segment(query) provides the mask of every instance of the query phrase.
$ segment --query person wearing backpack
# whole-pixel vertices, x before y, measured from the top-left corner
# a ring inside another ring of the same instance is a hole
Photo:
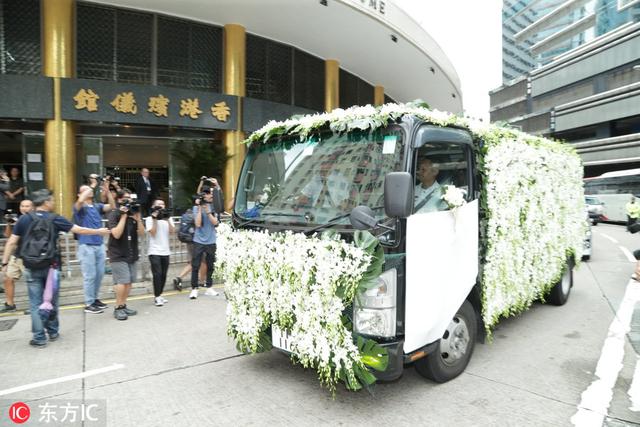
[[[173,278],[173,285],[175,290],[183,290],[182,279],[190,275],[192,270],[191,263],[193,256],[193,239],[195,232],[195,222],[192,209],[187,209],[181,216],[177,233],[178,239],[181,242],[185,244],[187,251],[187,263],[177,277]],[[204,284],[204,277],[206,273],[206,262],[204,259],[200,266],[199,275],[200,282]]]
[[[29,344],[35,347],[44,347],[47,343],[47,333],[49,341],[55,341],[59,336],[58,301],[59,290],[55,289],[51,300],[52,308],[45,317],[41,316],[39,309],[44,300],[45,285],[50,268],[60,268],[60,256],[57,246],[59,232],[70,232],[82,235],[109,235],[110,231],[106,228],[92,229],[79,226],[72,223],[65,218],[54,213],[55,205],[52,192],[46,189],[42,189],[32,193],[32,200],[36,211],[21,216],[14,228],[11,236],[7,242],[2,260],[2,271],[6,272],[7,262],[20,242],[20,256],[25,267],[25,278],[27,283],[33,336]]]
[[[103,312],[107,305],[100,301],[99,296],[100,287],[104,276],[106,256],[102,237],[93,235],[81,236],[78,239],[77,257],[79,261],[83,277],[83,284],[85,305],[84,312],[92,314],[98,314]],[[101,215],[109,212],[115,208],[115,201],[112,194],[108,190],[108,181],[103,181],[103,190],[107,195],[109,204],[98,203],[94,201],[94,190],[88,185],[82,185],[79,189],[78,198],[73,207],[73,218],[75,223],[87,228],[97,229],[103,225]]]

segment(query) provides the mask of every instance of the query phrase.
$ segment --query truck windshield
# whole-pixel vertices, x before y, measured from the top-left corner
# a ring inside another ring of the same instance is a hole
[[[257,142],[249,149],[241,176],[234,209],[237,215],[247,220],[254,218],[257,222],[285,224],[324,224],[336,217],[348,213],[354,206],[363,205],[371,207],[379,219],[384,219],[384,177],[389,172],[403,170],[404,147],[401,128],[388,128],[380,131],[358,131],[338,135],[330,132],[313,135],[302,141],[299,136],[288,136],[262,144]],[[338,223],[349,224],[349,219],[345,218]]]

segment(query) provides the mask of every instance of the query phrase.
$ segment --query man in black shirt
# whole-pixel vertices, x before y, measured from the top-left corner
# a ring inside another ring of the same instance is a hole
[[[18,212],[20,203],[24,198],[24,180],[20,176],[20,170],[16,167],[12,167],[10,170],[10,187],[8,192],[6,193],[7,197],[7,208],[12,210],[14,212]]]
[[[128,190],[124,189],[117,192],[117,209],[110,211],[107,217],[108,223],[111,234],[108,244],[108,250],[116,296],[116,302],[114,312],[114,317],[119,320],[126,320],[130,316],[136,315],[137,311],[126,307],[126,301],[131,289],[131,284],[136,281],[137,271],[137,262],[139,258],[138,243],[138,236],[144,234],[144,228],[139,209],[132,201]]]

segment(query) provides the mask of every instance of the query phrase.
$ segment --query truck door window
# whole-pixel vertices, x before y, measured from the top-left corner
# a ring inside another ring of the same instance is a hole
[[[446,186],[454,186],[462,191],[467,201],[469,190],[469,169],[467,152],[468,148],[462,144],[444,143],[427,143],[418,150],[415,157],[414,170],[415,185],[414,192],[414,213],[425,213],[449,209],[446,202],[442,198]]]

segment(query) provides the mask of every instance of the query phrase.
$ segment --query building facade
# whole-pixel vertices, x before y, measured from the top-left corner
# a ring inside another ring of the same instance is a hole
[[[174,201],[181,181],[179,151],[205,142],[222,148],[229,157],[221,180],[228,199],[232,198],[245,151],[241,142],[247,134],[273,119],[358,105],[423,99],[436,108],[461,113],[462,101],[458,76],[445,54],[424,30],[390,0],[280,0],[277,4],[256,0],[181,0],[122,0],[89,2],[70,0],[0,0],[0,149],[0,166],[20,168],[30,191],[46,186],[54,190],[60,211],[69,214],[79,184],[89,173],[113,173],[120,177],[124,186],[131,186],[141,167],[147,167],[160,186],[163,199]]]
[[[505,0],[503,11],[503,85],[490,92],[490,117],[492,122],[501,122],[528,132],[568,141],[576,147],[584,162],[586,176],[595,176],[607,171],[640,167],[640,58],[640,0],[577,0],[558,2],[540,0],[522,1]],[[508,55],[506,45],[515,53]]]

